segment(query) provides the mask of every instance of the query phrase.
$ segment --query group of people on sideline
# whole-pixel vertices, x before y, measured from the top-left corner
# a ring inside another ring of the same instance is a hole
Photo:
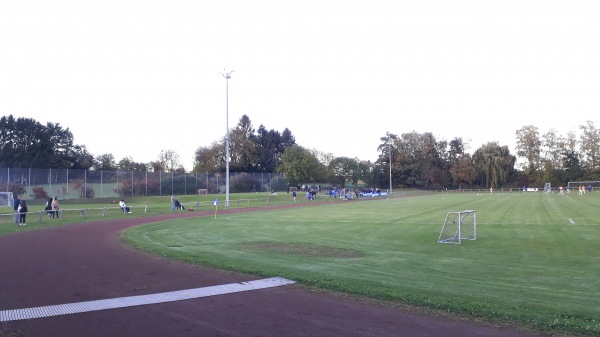
[[[29,212],[28,207],[26,201],[17,196],[13,202],[13,208],[15,215],[15,224],[19,226],[26,226],[26,221],[27,213]],[[59,205],[58,198],[57,197],[53,198],[49,198],[45,206],[45,210],[50,218],[55,218],[53,217],[59,218],[58,212],[59,210]]]
[[[25,200],[22,200],[17,196],[14,200],[13,206],[15,214],[15,221],[16,225],[21,226],[27,225],[26,224],[26,217],[28,210],[27,204]]]
[[[46,211],[49,218],[59,218],[59,213],[58,215],[59,209],[59,202],[57,197],[53,197],[55,198],[49,198],[47,202],[46,203],[44,210]]]
[[[26,226],[26,221],[27,213],[29,212],[28,207],[26,201],[17,196],[13,202],[13,208],[15,215],[15,224],[21,226]],[[45,210],[50,218],[59,218],[58,212],[59,210],[59,202],[57,197],[53,198],[49,198],[45,206]]]

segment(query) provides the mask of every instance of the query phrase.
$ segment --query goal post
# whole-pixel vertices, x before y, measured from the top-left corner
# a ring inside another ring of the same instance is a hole
[[[448,212],[438,239],[438,243],[444,243],[461,244],[463,240],[476,240],[476,210],[464,210],[466,211]]]
[[[14,202],[13,193],[11,192],[0,192],[0,206],[8,206],[12,207]]]

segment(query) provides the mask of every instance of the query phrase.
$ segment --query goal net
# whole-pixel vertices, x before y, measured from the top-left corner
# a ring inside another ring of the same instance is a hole
[[[446,243],[461,244],[463,240],[476,240],[476,210],[464,210],[466,211],[452,212],[448,212],[438,239],[438,243]]]
[[[0,192],[0,206],[13,206],[14,201],[12,192]]]

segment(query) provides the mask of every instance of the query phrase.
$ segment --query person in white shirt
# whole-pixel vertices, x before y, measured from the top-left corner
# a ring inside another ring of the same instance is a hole
[[[120,207],[122,211],[122,213],[131,213],[130,209],[125,203],[123,199],[122,198],[119,202]]]

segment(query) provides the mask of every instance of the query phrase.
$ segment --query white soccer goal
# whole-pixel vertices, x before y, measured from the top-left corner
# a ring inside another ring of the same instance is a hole
[[[448,212],[438,239],[438,243],[446,243],[461,244],[463,240],[476,240],[476,210],[464,210],[466,211],[454,212]]]
[[[0,206],[13,206],[14,201],[12,192],[0,192]]]
[[[568,190],[573,190],[578,188],[582,185],[584,187],[586,191],[590,192],[594,190],[600,190],[600,181],[571,181],[567,183],[567,186]]]

